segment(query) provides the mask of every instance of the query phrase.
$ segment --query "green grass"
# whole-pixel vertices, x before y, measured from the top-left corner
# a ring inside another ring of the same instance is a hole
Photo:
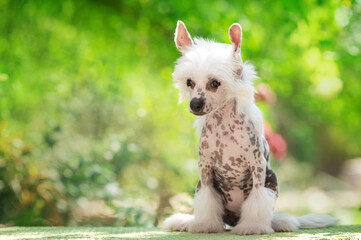
[[[290,233],[275,233],[270,235],[256,236],[241,236],[233,235],[228,232],[220,234],[195,234],[179,232],[170,232],[160,228],[145,228],[123,227],[12,227],[0,229],[0,239],[83,239],[361,239],[361,225],[345,225],[327,228],[317,229],[308,229]]]

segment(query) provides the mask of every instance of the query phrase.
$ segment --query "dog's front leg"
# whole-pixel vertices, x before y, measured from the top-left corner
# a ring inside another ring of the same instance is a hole
[[[252,177],[253,185],[252,189],[249,195],[242,205],[241,210],[241,217],[237,225],[233,228],[232,233],[243,235],[248,235],[269,234],[274,232],[271,226],[271,221],[275,204],[276,198],[276,193],[272,190],[265,187],[265,179],[266,173],[267,163],[263,156],[260,149],[259,144],[256,144],[253,152],[255,159],[248,161],[248,165],[249,169],[252,173]]]
[[[188,229],[189,232],[198,233],[218,233],[224,231],[224,226],[223,222],[222,217],[224,211],[223,207],[222,198],[217,191],[213,188],[213,177],[212,173],[213,169],[211,163],[206,158],[201,157],[198,164],[199,166],[199,173],[201,181],[201,189],[195,194],[194,203],[194,217],[193,221],[189,224]]]

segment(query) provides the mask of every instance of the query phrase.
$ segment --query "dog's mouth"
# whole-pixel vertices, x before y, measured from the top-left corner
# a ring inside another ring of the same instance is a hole
[[[189,111],[194,115],[198,116],[202,116],[208,113],[204,112],[197,112]]]

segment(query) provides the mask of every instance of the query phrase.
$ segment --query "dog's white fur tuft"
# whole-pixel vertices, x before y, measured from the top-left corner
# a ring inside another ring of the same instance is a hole
[[[177,213],[167,218],[164,222],[164,227],[170,230],[175,231],[187,231],[187,228],[190,222],[193,221],[194,217],[193,215],[187,214]]]
[[[208,233],[213,232],[218,233],[224,231],[224,225],[222,220],[223,210],[222,200],[220,196],[213,188],[209,187],[204,187],[195,195],[193,207],[194,207],[194,211],[193,215],[177,213],[167,218],[164,222],[164,227],[170,230],[177,231],[187,231],[195,233]]]
[[[297,216],[289,214],[275,214],[272,219],[272,228],[277,232],[292,232],[297,231],[300,227],[301,229],[308,228],[316,228],[327,227],[335,225],[338,221],[338,220],[328,215],[322,214],[309,214],[302,216]]]
[[[253,188],[250,194],[243,204],[241,210],[241,218],[238,224],[232,229],[232,233],[242,235],[257,234],[269,234],[274,232],[271,226],[271,221],[275,204],[276,198],[276,193],[268,188],[262,187],[260,188]]]
[[[300,222],[298,221],[297,216],[296,216],[289,214],[274,214],[273,218],[272,219],[272,228],[277,232],[293,232],[298,230],[300,226]]]
[[[328,215],[322,214],[308,214],[306,215],[297,217],[297,218],[300,223],[300,228],[314,228],[327,227],[335,225],[338,221],[338,220]]]
[[[223,206],[221,196],[211,187],[203,187],[196,195],[194,201],[194,220],[189,224],[188,229],[189,232],[198,233],[206,233],[213,232],[218,233],[224,231],[224,226],[222,218],[223,212]]]

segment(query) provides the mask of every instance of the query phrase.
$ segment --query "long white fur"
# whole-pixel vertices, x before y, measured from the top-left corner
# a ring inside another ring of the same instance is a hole
[[[301,229],[308,228],[315,228],[328,227],[337,224],[338,220],[328,215],[322,214],[309,214],[302,216],[297,216],[289,214],[274,214],[272,221],[272,227],[275,231],[280,232],[292,232],[296,231],[301,228]]]
[[[324,214],[316,214],[312,213],[314,214],[309,214],[302,216],[298,216],[297,218],[300,223],[300,228],[314,228],[327,227],[335,225],[338,221],[338,220],[328,215]]]
[[[250,194],[243,204],[241,210],[241,218],[238,224],[232,229],[232,233],[241,235],[256,234],[266,234],[273,233],[274,231],[271,226],[271,221],[276,200],[276,196],[275,192],[268,188],[263,187],[259,188],[253,188]]]
[[[289,214],[274,214],[272,220],[272,228],[277,232],[293,232],[298,230],[300,226],[300,222],[298,221],[297,216],[296,216]]]
[[[224,226],[222,218],[223,213],[223,209],[222,200],[218,193],[214,189],[210,187],[203,187],[195,196],[193,205],[194,211],[193,215],[185,214],[180,214],[178,213],[171,216],[164,221],[165,228],[175,231],[187,231],[195,233],[207,233],[211,232],[218,233],[224,231]]]
[[[201,233],[207,233],[211,232],[218,233],[224,231],[224,226],[222,218],[223,212],[223,206],[221,196],[217,193],[213,187],[203,187],[196,195],[194,201],[194,220],[189,223],[188,228],[188,232]]]
[[[164,222],[164,227],[170,230],[175,231],[187,231],[187,226],[188,228],[189,223],[193,221],[194,217],[193,215],[187,214],[177,213],[167,218]]]

